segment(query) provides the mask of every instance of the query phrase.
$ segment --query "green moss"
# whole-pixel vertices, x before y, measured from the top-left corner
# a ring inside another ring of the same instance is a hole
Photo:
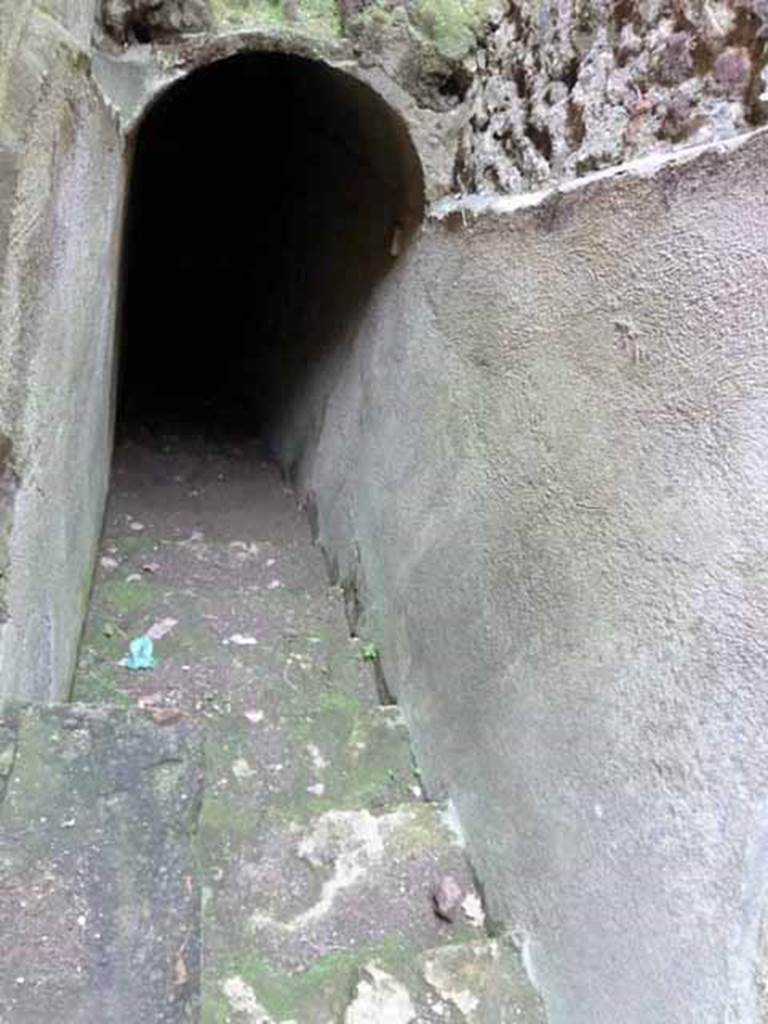
[[[256,25],[281,26],[287,24],[281,0],[212,0],[212,9],[217,22],[222,26],[243,27]]]
[[[103,582],[100,586],[99,598],[115,612],[130,615],[147,610],[156,601],[156,595],[152,587],[143,580],[128,582],[124,580],[115,579]]]
[[[284,719],[284,727],[290,732],[293,754],[291,762],[296,771],[291,792],[284,794],[279,807],[269,811],[275,822],[303,822],[329,809],[352,810],[367,807],[378,810],[413,800],[410,786],[414,784],[411,749],[405,728],[388,720],[388,712],[378,707],[366,707],[356,698],[334,688],[308,695],[304,711],[294,719]],[[322,797],[308,792],[307,785],[316,779],[308,752],[310,745],[316,745],[327,764],[320,777],[326,789]]]
[[[220,26],[226,28],[293,27],[303,32],[323,38],[338,37],[341,33],[341,24],[337,0],[296,0],[295,4],[282,0],[213,0],[212,5],[215,18]]]
[[[79,671],[76,685],[71,698],[77,702],[90,703],[105,703],[123,707],[133,706],[134,702],[122,687],[118,674],[103,666]]]
[[[403,944],[401,939],[390,935],[380,945],[364,947],[350,952],[329,954],[301,972],[281,972],[259,957],[234,956],[222,963],[204,979],[202,1024],[223,1024],[231,1019],[231,1010],[222,994],[222,984],[226,978],[238,977],[251,987],[259,1001],[274,1019],[310,1022],[343,1019],[344,1012],[352,996],[362,967],[373,961],[408,984],[412,992],[424,985],[414,969],[420,950]]]
[[[183,779],[186,772],[186,768],[182,761],[161,763],[155,769],[153,779],[155,788],[158,798],[162,801],[177,796],[181,791]]]
[[[473,48],[489,7],[488,0],[420,0],[412,19],[414,23],[433,43],[444,56],[455,59],[463,57]]]
[[[101,544],[102,551],[106,551],[112,556],[112,548],[116,549],[114,557],[123,561],[124,565],[131,559],[139,559],[146,555],[154,554],[156,549],[156,543],[147,532],[133,532],[116,535],[108,535],[103,538]]]
[[[92,608],[87,621],[82,641],[72,695],[73,700],[88,703],[105,703],[127,706],[134,704],[124,690],[127,672],[117,664],[127,650],[128,638],[110,622]]]
[[[322,36],[340,36],[342,30],[338,4],[335,0],[300,0],[298,5],[300,22],[312,33]]]
[[[66,805],[64,797],[66,793],[66,773],[57,762],[59,743],[56,723],[51,723],[43,712],[38,712],[36,708],[26,708],[20,721],[18,743],[15,756],[15,768],[2,810],[6,813],[4,825],[9,835],[14,835],[14,827],[20,829],[18,834],[27,835],[29,822],[41,819],[45,821],[53,808]],[[38,839],[44,846],[47,839],[41,830],[34,830],[28,841],[35,845]]]

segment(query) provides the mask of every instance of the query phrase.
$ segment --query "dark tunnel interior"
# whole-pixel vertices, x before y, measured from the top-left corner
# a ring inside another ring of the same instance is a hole
[[[375,92],[354,78],[313,60],[278,54],[249,54],[229,58],[197,71],[167,89],[145,115],[136,136],[124,232],[119,332],[118,426],[182,424],[204,429],[231,428],[258,434],[299,395],[305,372],[330,351],[351,343],[354,328],[378,280],[387,272],[422,216],[423,188],[419,163],[402,122]]]

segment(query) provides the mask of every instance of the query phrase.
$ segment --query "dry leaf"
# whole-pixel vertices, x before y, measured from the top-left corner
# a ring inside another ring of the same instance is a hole
[[[159,640],[169,633],[178,624],[178,620],[171,618],[165,618],[153,624],[145,633],[153,640]]]
[[[182,987],[188,982],[189,976],[182,950],[177,954],[175,966],[175,978],[174,983],[175,987]]]
[[[182,718],[182,713],[180,709],[171,707],[159,708],[149,707],[148,710],[154,722],[159,725],[167,725],[172,724],[178,721]]]

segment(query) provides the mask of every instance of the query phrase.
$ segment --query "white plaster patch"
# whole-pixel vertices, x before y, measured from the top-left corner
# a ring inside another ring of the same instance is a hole
[[[331,875],[323,882],[319,898],[314,904],[287,921],[279,921],[257,909],[250,917],[251,928],[268,927],[294,933],[330,913],[338,895],[365,879],[367,875],[375,873],[386,854],[403,840],[407,841],[413,829],[417,834],[423,827],[423,809],[408,807],[379,816],[372,815],[368,810],[352,811],[330,811],[318,818],[311,831],[300,840],[296,848],[297,855],[318,870],[331,871]]]
[[[443,804],[439,808],[442,821],[459,846],[465,849],[466,843],[464,833],[461,824],[458,811],[453,801],[449,799]]]
[[[233,541],[228,545],[234,549],[239,549],[243,552],[243,557],[250,555],[253,556],[257,556],[260,550],[259,545],[253,542],[249,543],[242,541]]]
[[[323,756],[319,748],[314,744],[309,744],[306,749],[310,755],[314,769],[317,773],[321,773],[326,769],[328,764],[326,760]]]
[[[464,1016],[469,1024],[478,1024],[482,1018],[480,1014],[483,993],[492,981],[499,968],[500,950],[496,940],[479,940],[475,942],[443,947],[426,955],[423,964],[424,978],[441,998],[453,1004]]]
[[[416,1020],[416,1012],[407,989],[397,980],[373,964],[369,964],[365,968],[352,1002],[347,1008],[344,1017],[344,1024],[402,1024],[408,1024]]]
[[[485,923],[485,915],[482,903],[477,893],[469,892],[461,904],[464,913],[467,919],[472,926],[479,928],[483,927]]]
[[[169,617],[158,621],[148,628],[146,635],[154,640],[159,640],[172,631],[179,621]]]
[[[239,758],[232,764],[232,772],[238,780],[245,780],[257,774],[257,771],[250,766],[245,758]]]
[[[277,1024],[271,1016],[258,1001],[252,988],[239,975],[226,978],[222,985],[222,990],[232,1010],[237,1013],[246,1014],[249,1024]]]

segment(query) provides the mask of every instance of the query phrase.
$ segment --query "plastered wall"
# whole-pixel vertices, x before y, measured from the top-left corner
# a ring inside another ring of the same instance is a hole
[[[110,412],[116,259],[122,184],[121,145],[113,119],[90,77],[88,51],[95,4],[86,1],[41,5],[5,1],[0,6],[0,274],[0,453],[0,697],[15,695],[46,700],[66,697],[89,588],[106,487],[111,441]]]
[[[386,678],[403,706],[431,792],[454,799],[495,920],[515,935],[554,1024],[705,1024],[764,1021],[762,943],[768,826],[768,696],[766,670],[768,459],[768,319],[764,299],[768,277],[768,135],[756,134],[746,142],[604,176],[561,193],[490,203],[475,217],[465,209],[432,222],[378,294],[347,364],[318,369],[313,399],[324,412],[319,436],[288,430],[284,447],[317,504],[318,534],[347,585],[357,584],[367,609],[360,631],[381,647]]]

